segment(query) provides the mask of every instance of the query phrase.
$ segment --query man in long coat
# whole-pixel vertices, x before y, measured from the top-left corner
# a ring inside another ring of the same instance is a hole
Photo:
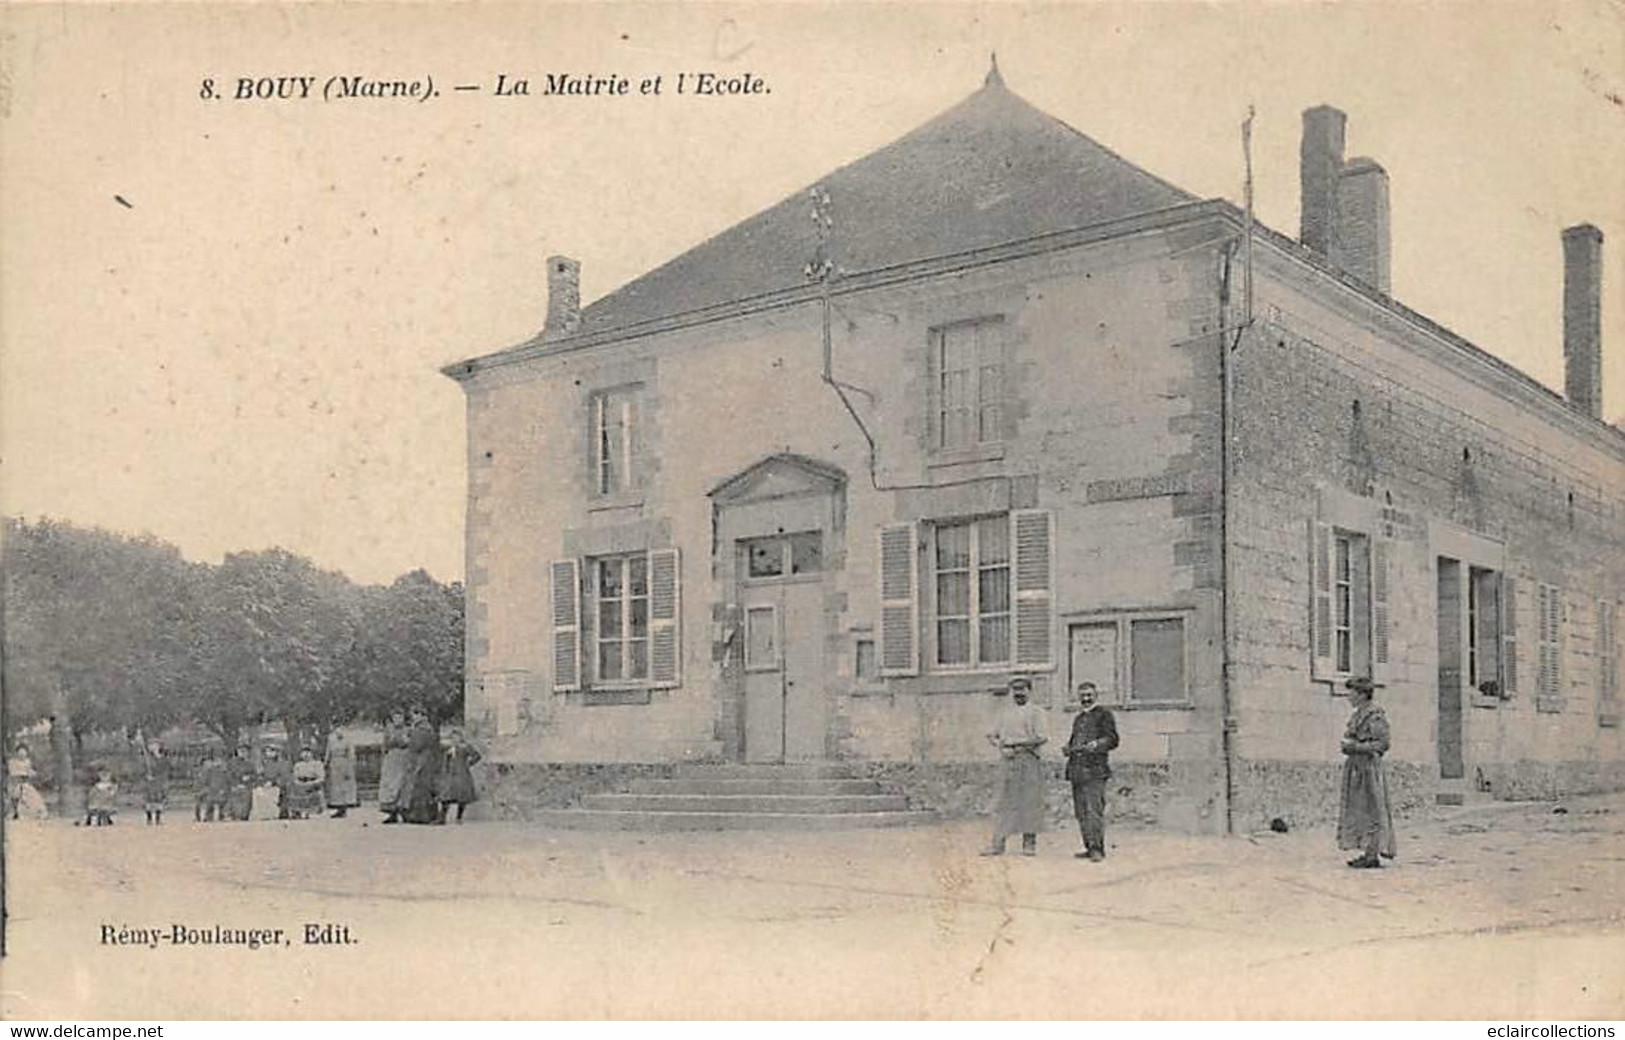
[[[1118,747],[1119,739],[1112,711],[1098,704],[1095,683],[1084,681],[1077,688],[1081,710],[1074,720],[1070,738],[1064,750],[1067,757],[1066,778],[1071,782],[1075,814],[1079,824],[1084,848],[1077,856],[1097,863],[1105,858],[1105,789],[1111,776],[1108,754]]]
[[[1381,868],[1381,858],[1395,858],[1397,847],[1382,755],[1390,748],[1390,729],[1382,708],[1373,703],[1374,686],[1370,678],[1356,677],[1347,681],[1352,711],[1341,745],[1345,760],[1337,838],[1339,849],[1361,849],[1363,854],[1347,862],[1353,868]]]
[[[1039,749],[1046,741],[1043,713],[1029,702],[1031,680],[1024,676],[1015,676],[1009,683],[1010,700],[1000,708],[994,732],[988,734],[988,740],[1001,751],[1001,781],[991,846],[983,855],[1003,855],[1008,835],[1021,833],[1023,855],[1036,855],[1037,835],[1044,827],[1044,771]]]

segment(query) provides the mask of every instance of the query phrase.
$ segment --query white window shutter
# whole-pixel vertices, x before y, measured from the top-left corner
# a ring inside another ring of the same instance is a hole
[[[675,687],[681,684],[680,630],[681,626],[681,581],[679,551],[675,549],[662,549],[649,552],[649,589],[650,673],[651,685],[658,687]]]
[[[1014,568],[1014,662],[1019,667],[1043,668],[1052,665],[1053,565],[1053,513],[1041,510],[1022,510],[1011,513]]]
[[[914,524],[884,525],[878,531],[880,603],[880,674],[884,676],[910,676],[918,673],[918,618],[917,533]]]
[[[1518,582],[1513,576],[1503,574],[1501,578],[1501,663],[1500,672],[1503,698],[1508,698],[1518,690],[1519,682],[1518,672],[1517,595]]]
[[[1332,530],[1330,525],[1317,521],[1310,521],[1310,580],[1309,639],[1313,680],[1332,681],[1335,675],[1335,665],[1333,653],[1332,556]]]
[[[1371,656],[1374,680],[1386,680],[1390,658],[1390,574],[1392,542],[1388,539],[1375,536],[1371,541],[1371,580],[1372,636]]]
[[[581,642],[579,565],[576,559],[563,559],[551,563],[552,630],[553,634],[553,690],[558,693],[581,689]]]

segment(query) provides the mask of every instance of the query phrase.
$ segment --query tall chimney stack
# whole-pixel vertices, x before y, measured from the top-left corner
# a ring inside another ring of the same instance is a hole
[[[578,331],[580,324],[580,289],[579,285],[580,261],[556,254],[546,260],[548,293],[546,318],[544,328],[544,334],[568,335]]]
[[[1304,111],[1300,156],[1301,207],[1300,224],[1300,243],[1327,259],[1333,255],[1336,239],[1338,186],[1344,162],[1346,115],[1332,106],[1321,105]]]
[[[1337,267],[1385,295],[1390,294],[1390,221],[1388,177],[1384,169],[1372,159],[1362,157],[1347,160],[1338,179],[1335,233],[1330,258]]]
[[[1602,232],[1593,225],[1583,224],[1565,229],[1562,234],[1564,254],[1564,328],[1565,396],[1573,408],[1595,418],[1601,418],[1602,392],[1601,343],[1601,288]]]

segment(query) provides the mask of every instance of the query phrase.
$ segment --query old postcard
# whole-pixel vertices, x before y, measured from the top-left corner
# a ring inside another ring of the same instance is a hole
[[[0,436],[4,465],[5,1015],[8,1019],[503,1018],[1617,1019],[1625,1016],[1625,733],[1620,685],[1625,584],[1625,12],[1608,3],[1297,5],[1293,4],[9,4],[0,13]]]

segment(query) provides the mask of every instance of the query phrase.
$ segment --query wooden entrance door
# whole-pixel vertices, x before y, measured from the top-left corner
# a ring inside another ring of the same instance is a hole
[[[753,539],[744,550],[757,561],[757,576],[741,581],[740,599],[743,610],[745,659],[744,758],[746,762],[779,762],[825,759],[829,708],[825,680],[825,624],[820,554],[798,553],[801,569],[792,570],[790,540],[783,539],[782,565],[772,556],[774,539]],[[818,538],[816,531],[795,538]]]

